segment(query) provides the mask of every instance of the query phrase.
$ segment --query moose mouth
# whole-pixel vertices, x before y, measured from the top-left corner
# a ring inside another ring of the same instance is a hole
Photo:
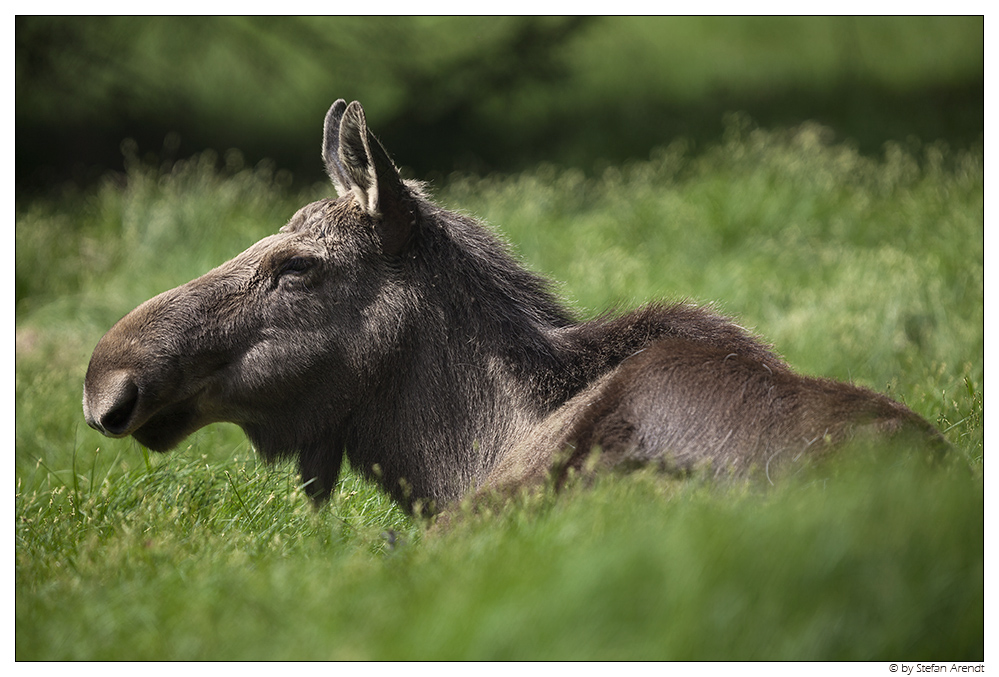
[[[90,426],[107,437],[122,438],[130,435],[144,446],[154,451],[161,452],[169,451],[190,434],[206,423],[198,420],[193,398],[181,401],[160,409],[133,428],[136,422],[135,409],[136,396],[132,395],[130,401],[110,410],[104,417],[95,417],[89,409],[85,407],[86,419]]]
[[[153,394],[143,388],[133,373],[126,369],[111,371],[88,371],[84,392],[84,414],[88,425],[104,435],[113,438],[122,438],[130,435],[145,447],[158,452],[165,452],[176,446],[187,436],[207,423],[199,405],[199,391],[182,399],[164,403],[163,399],[171,397],[168,393],[158,394],[155,388]]]
[[[155,452],[166,452],[173,448],[189,435],[202,426],[196,419],[194,412],[190,407],[190,402],[182,402],[164,409],[157,413],[130,434],[141,444]]]

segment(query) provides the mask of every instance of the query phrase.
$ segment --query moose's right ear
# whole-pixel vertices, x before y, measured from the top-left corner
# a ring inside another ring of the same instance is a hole
[[[323,155],[327,169],[341,197],[352,195],[356,202],[374,221],[383,252],[396,255],[410,239],[416,221],[412,199],[398,170],[379,141],[368,129],[362,107],[356,100],[347,106],[340,99],[331,108],[327,115],[324,132]]]

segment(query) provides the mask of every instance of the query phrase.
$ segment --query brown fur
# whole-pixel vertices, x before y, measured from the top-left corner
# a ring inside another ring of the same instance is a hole
[[[442,506],[476,490],[538,483],[553,470],[583,469],[592,449],[600,448],[599,466],[653,464],[682,470],[709,465],[715,473],[769,471],[800,456],[830,449],[857,433],[891,434],[910,429],[933,443],[943,443],[939,433],[907,408],[881,395],[851,385],[796,375],[769,347],[726,318],[689,304],[654,305],[620,316],[580,322],[548,291],[548,282],[523,269],[489,231],[471,219],[442,209],[426,199],[418,185],[403,181],[379,142],[367,129],[361,106],[339,101],[329,110],[322,155],[340,197],[304,206],[285,227],[206,275],[145,302],[117,323],[97,344],[86,376],[83,407],[88,424],[111,437],[131,435],[151,449],[165,451],[202,426],[222,420],[239,424],[264,458],[296,457],[309,494],[320,503],[336,485],[343,455],[409,508]]]

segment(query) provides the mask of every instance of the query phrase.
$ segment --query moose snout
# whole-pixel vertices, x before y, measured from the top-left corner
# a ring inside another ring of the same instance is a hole
[[[89,377],[85,383],[83,405],[85,418],[89,426],[110,437],[122,437],[128,434],[130,423],[133,419],[139,398],[139,389],[128,370],[115,370],[92,382]]]

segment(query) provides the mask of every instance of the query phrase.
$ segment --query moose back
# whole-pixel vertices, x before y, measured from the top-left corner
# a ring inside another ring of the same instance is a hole
[[[166,451],[207,423],[236,422],[266,459],[296,458],[309,495],[319,504],[333,491],[344,456],[409,508],[438,509],[472,491],[531,485],[574,468],[650,464],[678,470],[707,467],[711,473],[771,472],[800,457],[823,454],[857,435],[894,435],[904,431],[941,445],[940,433],[908,408],[884,396],[853,385],[795,374],[769,347],[726,318],[689,304],[651,305],[628,314],[580,322],[550,291],[548,282],[525,270],[490,232],[473,219],[435,206],[417,183],[404,181],[378,139],[368,130],[361,105],[338,100],[326,115],[322,156],[338,196],[304,206],[281,229],[205,275],[143,303],[114,325],[96,346],[85,379],[83,409],[88,424],[109,437],[132,436],[151,450]]]

